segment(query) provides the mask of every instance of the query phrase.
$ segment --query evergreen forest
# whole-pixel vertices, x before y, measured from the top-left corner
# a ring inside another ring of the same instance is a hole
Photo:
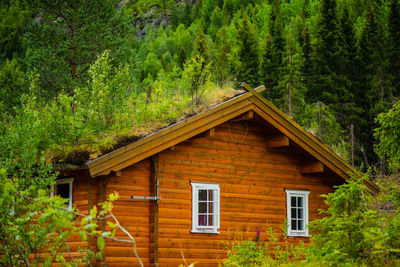
[[[374,239],[370,235],[358,242],[363,247],[343,252],[339,258],[336,253],[345,246],[327,248],[324,255],[316,253],[313,257],[331,263],[336,260],[352,264],[389,264],[399,257],[400,205],[399,184],[400,152],[400,2],[396,0],[93,0],[2,0],[0,4],[0,210],[0,265],[28,265],[23,257],[42,249],[45,243],[37,241],[48,238],[55,230],[42,221],[47,228],[40,238],[30,232],[20,235],[27,223],[44,214],[59,224],[72,226],[73,215],[54,213],[63,201],[53,202],[46,197],[46,191],[57,175],[53,165],[57,163],[78,165],[115,149],[227,99],[241,89],[240,83],[245,82],[254,88],[265,85],[263,96],[307,130],[319,138],[350,164],[381,185],[385,194],[381,199],[392,213],[385,219],[359,204],[349,211],[361,215],[348,224],[355,228],[364,226],[359,221],[385,221],[384,226],[376,224],[370,226],[387,232],[379,243],[386,253],[378,248],[377,258],[364,257]],[[363,198],[349,199],[362,189],[351,183],[337,194],[327,199],[333,207],[338,203],[368,201]],[[32,247],[23,253],[18,248],[18,243],[32,242]],[[245,244],[237,250],[259,251],[259,247]],[[97,226],[88,219],[83,223],[91,232]],[[331,219],[343,220],[337,209],[330,213]],[[29,207],[22,199],[35,199]],[[346,233],[329,238],[343,240]]]

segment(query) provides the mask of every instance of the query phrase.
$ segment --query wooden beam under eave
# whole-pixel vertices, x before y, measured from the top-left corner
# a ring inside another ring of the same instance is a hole
[[[265,144],[267,149],[276,148],[284,148],[289,147],[290,142],[288,137],[284,135],[276,135],[278,136],[273,136],[267,139]]]
[[[243,114],[239,117],[238,118],[233,120],[233,121],[238,122],[236,121],[252,120],[254,117],[254,112],[253,110],[249,110],[249,111]]]
[[[208,136],[210,137],[214,137],[215,135],[215,128],[214,127],[208,130]]]
[[[306,164],[302,166],[300,170],[302,174],[308,174],[319,173],[323,173],[324,171],[324,165],[319,161],[315,161],[307,163]]]

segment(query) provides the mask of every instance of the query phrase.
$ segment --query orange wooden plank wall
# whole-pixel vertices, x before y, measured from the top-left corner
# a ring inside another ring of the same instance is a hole
[[[119,193],[120,197],[114,204],[113,211],[120,223],[135,239],[138,254],[143,263],[148,267],[149,263],[150,244],[149,242],[150,234],[149,227],[150,209],[150,202],[147,200],[130,200],[131,196],[150,196],[150,160],[144,160],[125,169],[121,172],[120,176],[115,175],[109,178],[107,185],[107,195],[115,191]],[[106,250],[105,255],[108,266],[137,266],[138,262],[133,253],[132,244],[106,240]],[[126,235],[118,230],[116,237],[122,239],[129,239]]]
[[[234,142],[241,140],[246,133],[242,122],[229,125],[225,123],[215,128],[214,136],[194,138],[175,146],[173,150],[166,150],[159,154],[160,194],[162,198],[159,208],[159,260],[160,266],[176,266],[182,262],[182,253],[188,263],[197,262],[196,266],[215,265],[226,257],[227,251],[225,246],[241,236],[245,239],[255,237],[258,228],[263,232],[261,239],[266,239],[266,233],[272,225],[275,232],[281,233],[281,228],[286,218],[286,194],[283,188],[298,188],[310,190],[309,203],[309,214],[310,220],[318,217],[318,209],[324,207],[323,199],[318,196],[332,191],[332,185],[327,183],[324,177],[304,177],[299,170],[300,157],[269,151],[265,148],[266,135],[261,124],[247,123],[247,134],[242,143]],[[220,234],[194,234],[190,233],[192,225],[192,194],[190,181],[219,183],[220,187]],[[302,238],[291,238],[291,242],[299,242]]]
[[[89,207],[94,205],[99,202],[99,189],[96,181],[91,178],[88,178],[88,174],[82,171],[67,171],[63,173],[64,177],[74,177],[73,188],[73,206],[78,209],[79,213],[87,215],[89,212]],[[71,237],[68,241],[69,249],[73,257],[78,257],[82,255],[82,252],[78,251],[81,249],[86,249],[90,244],[93,251],[97,250],[96,243],[90,239],[86,241],[82,241],[80,237],[76,234]],[[70,259],[68,252],[62,247],[61,249],[64,257],[68,260]],[[92,200],[89,199],[91,194]],[[90,205],[88,204],[91,201]]]
[[[225,123],[215,128],[213,136],[196,137],[179,144],[172,148],[159,153],[159,180],[161,200],[159,206],[159,222],[158,253],[160,266],[178,266],[185,258],[187,263],[197,262],[196,266],[215,266],[227,256],[227,246],[237,239],[255,238],[258,228],[262,231],[261,239],[265,240],[267,231],[273,226],[274,231],[283,235],[281,228],[286,218],[286,196],[284,188],[296,188],[309,190],[309,220],[319,217],[318,209],[325,207],[321,195],[332,191],[332,185],[342,182],[339,178],[322,175],[304,175],[299,171],[301,158],[298,156],[266,149],[265,144],[267,136],[261,124],[247,122],[248,131],[242,143],[234,142],[241,140],[246,132],[242,121],[229,125]],[[146,267],[150,265],[152,242],[150,219],[150,200],[131,200],[129,196],[150,196],[150,168],[151,160],[147,159],[121,171],[120,176],[113,176],[108,179],[107,194],[117,190],[121,197],[115,204],[114,211],[120,222],[136,239],[139,254]],[[190,181],[219,183],[220,187],[220,234],[190,234],[192,226],[192,193]],[[108,266],[137,266],[130,244],[107,242],[106,259]],[[296,243],[302,240],[307,242],[307,238],[289,238],[290,242]]]

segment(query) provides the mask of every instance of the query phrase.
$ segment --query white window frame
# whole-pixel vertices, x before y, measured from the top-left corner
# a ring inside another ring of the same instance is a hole
[[[73,184],[74,178],[72,177],[73,178],[68,178],[58,179],[54,182],[56,182],[56,185],[63,184],[69,184],[69,192],[68,205],[68,209],[72,209],[73,197]],[[55,193],[55,189],[53,185],[52,195],[56,194]]]
[[[308,226],[309,220],[309,216],[308,197],[310,192],[308,191],[293,190],[285,189],[287,202],[287,236],[299,236],[308,237],[309,235]],[[292,222],[291,213],[291,197],[302,197],[303,199],[303,210],[304,226],[304,230],[292,230],[291,227],[291,220]]]
[[[191,184],[192,188],[192,228],[191,233],[212,233],[219,234],[218,230],[220,226],[220,189],[219,184],[196,183],[192,182]],[[199,190],[215,190],[216,194],[215,195],[215,202],[214,207],[215,213],[215,217],[214,219],[215,225],[211,226],[200,226],[198,222],[198,194]]]

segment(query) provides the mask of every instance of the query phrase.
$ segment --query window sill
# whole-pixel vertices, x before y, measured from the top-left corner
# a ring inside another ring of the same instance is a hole
[[[194,233],[210,234],[217,234],[221,233],[216,230],[204,230],[194,229],[189,232]]]
[[[294,233],[287,234],[287,237],[311,237],[311,235],[307,234],[301,234],[295,233]]]

